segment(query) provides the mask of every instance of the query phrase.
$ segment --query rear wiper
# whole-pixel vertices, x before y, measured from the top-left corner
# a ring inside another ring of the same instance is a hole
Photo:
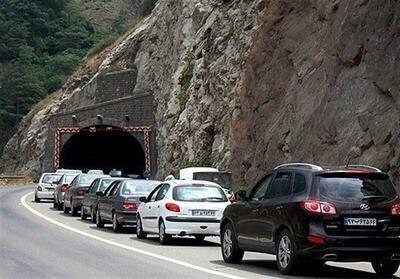
[[[371,196],[366,196],[362,198],[362,201],[381,201],[389,199],[389,197],[382,195],[369,195]]]

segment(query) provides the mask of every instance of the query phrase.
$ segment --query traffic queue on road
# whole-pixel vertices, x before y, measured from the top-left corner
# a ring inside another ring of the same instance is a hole
[[[292,163],[280,165],[266,172],[250,191],[240,190],[232,197],[230,173],[211,168],[188,168],[180,171],[180,181],[171,175],[162,181],[123,177],[116,170],[105,176],[101,170],[82,171],[61,169],[53,173],[43,173],[35,186],[34,201],[39,202],[43,199],[53,199],[55,208],[76,217],[80,211],[81,220],[89,219],[100,228],[110,223],[114,232],[119,232],[126,226],[135,228],[137,238],[142,239],[151,234],[158,235],[160,244],[168,245],[174,236],[193,236],[199,243],[209,236],[220,236],[222,257],[226,263],[240,263],[246,250],[276,255],[277,267],[282,274],[291,274],[302,266],[311,264],[314,268],[322,268],[326,261],[341,261],[345,262],[368,261],[379,276],[391,276],[398,271],[400,260],[400,208],[399,187],[390,182],[389,175],[374,167],[365,165],[351,165],[332,167],[323,167],[306,163]]]

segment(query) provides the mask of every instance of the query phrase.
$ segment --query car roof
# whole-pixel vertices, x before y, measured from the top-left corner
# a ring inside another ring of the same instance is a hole
[[[282,170],[295,170],[300,171],[298,170],[316,173],[351,173],[358,174],[378,173],[385,174],[381,170],[375,167],[367,165],[356,165],[338,166],[328,167],[324,166],[324,167],[316,165],[305,163],[291,163],[287,164],[277,165],[273,170],[277,171]]]
[[[221,186],[213,182],[200,180],[171,180],[169,181],[165,181],[165,183],[171,183],[173,187],[174,186],[189,185],[193,184],[194,185],[199,184],[197,185],[214,186],[220,187],[223,188]]]

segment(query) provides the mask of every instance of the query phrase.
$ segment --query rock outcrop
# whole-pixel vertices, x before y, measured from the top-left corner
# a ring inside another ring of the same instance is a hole
[[[256,0],[252,1],[228,0],[167,0],[159,2],[152,14],[116,46],[101,56],[101,62],[94,70],[77,73],[54,99],[31,119],[26,119],[18,132],[8,144],[1,162],[3,171],[12,172],[38,171],[43,153],[47,119],[53,113],[67,108],[66,104],[76,99],[89,104],[93,93],[90,87],[101,73],[137,68],[137,84],[133,91],[152,90],[156,101],[156,136],[158,151],[160,177],[177,168],[184,162],[210,163],[219,168],[232,170],[237,184],[252,184],[270,167],[283,162],[306,161],[324,165],[343,165],[349,160],[353,163],[371,164],[388,171],[396,182],[400,180],[400,3],[396,1],[300,1]]]

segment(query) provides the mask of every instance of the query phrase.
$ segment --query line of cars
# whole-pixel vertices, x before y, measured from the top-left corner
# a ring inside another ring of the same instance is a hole
[[[117,178],[102,176],[94,179],[82,201],[81,218],[85,219],[91,216],[92,222],[96,222],[97,227],[102,227],[106,223],[111,223],[114,231],[119,231],[123,225],[136,225],[136,234],[138,238],[144,238],[149,234],[159,234],[160,244],[168,244],[174,235],[182,236],[191,235],[201,242],[206,236],[220,235],[222,257],[226,263],[240,263],[245,251],[268,253],[276,255],[278,270],[284,274],[291,274],[300,266],[307,263],[315,267],[323,266],[326,261],[369,261],[379,276],[391,276],[398,270],[400,259],[400,205],[399,190],[389,179],[387,174],[373,167],[358,165],[325,168],[307,163],[292,163],[278,166],[268,172],[259,180],[248,194],[244,190],[236,192],[234,203],[229,200],[226,189],[213,182],[201,180],[182,180],[152,181]],[[145,182],[152,186],[146,187],[140,183]]]

